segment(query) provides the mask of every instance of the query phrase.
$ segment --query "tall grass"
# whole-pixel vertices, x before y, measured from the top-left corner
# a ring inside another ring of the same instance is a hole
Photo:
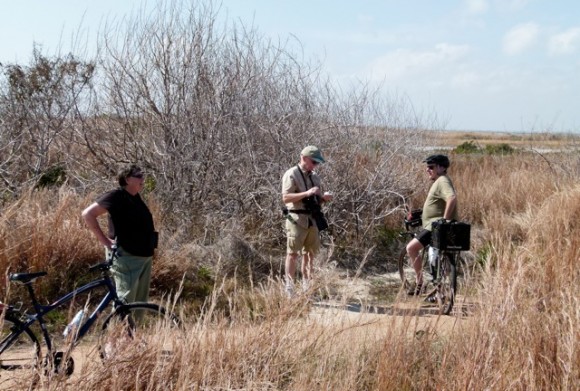
[[[318,270],[318,284],[314,289],[291,300],[286,299],[277,280],[266,276],[254,281],[255,273],[244,274],[243,284],[227,278],[217,280],[203,306],[194,311],[184,301],[182,315],[186,327],[179,348],[169,361],[161,360],[156,346],[133,351],[106,366],[96,360],[87,361],[71,379],[47,382],[45,389],[186,390],[575,390],[580,383],[580,271],[576,265],[580,252],[580,188],[569,169],[575,165],[575,157],[564,155],[550,157],[549,163],[543,156],[522,154],[502,157],[491,156],[455,158],[450,174],[458,188],[462,216],[474,225],[473,253],[482,269],[468,291],[470,296],[460,298],[451,317],[425,312],[417,303],[401,297],[392,302],[385,302],[386,314],[355,313],[346,311],[340,306],[353,298],[348,291],[340,293],[336,286],[354,284],[355,279],[327,265]],[[22,242],[20,249],[31,249],[30,243],[38,243],[35,257],[68,252],[56,244],[69,243],[71,231],[79,242],[86,239],[75,218],[67,217],[65,206],[85,204],[86,200],[71,201],[71,196],[62,190],[45,216],[36,206],[46,195],[40,194],[21,201],[19,213],[5,211],[0,228],[4,234],[10,228],[26,227],[30,234],[18,233],[4,244]],[[172,264],[190,259],[186,254],[220,252],[197,244],[172,253],[162,252],[158,258],[169,278],[180,281],[185,267]],[[55,227],[68,221],[79,230],[54,230],[51,239],[24,239],[39,231],[32,223],[39,219]],[[312,296],[337,306],[316,304],[307,298]],[[9,259],[5,250],[2,261]]]

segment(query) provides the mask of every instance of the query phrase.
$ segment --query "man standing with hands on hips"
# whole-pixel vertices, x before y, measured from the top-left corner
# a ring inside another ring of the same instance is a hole
[[[319,148],[315,146],[307,146],[302,150],[299,163],[285,172],[282,181],[282,199],[285,205],[284,212],[286,219],[285,225],[287,236],[287,253],[285,263],[285,289],[288,296],[292,296],[294,292],[294,283],[297,259],[300,253],[302,254],[302,286],[304,290],[308,290],[312,276],[314,258],[320,247],[319,230],[326,229],[326,223],[320,209],[322,203],[331,201],[333,197],[329,192],[323,193],[320,178],[314,171],[317,166],[325,161]]]
[[[117,178],[119,187],[102,195],[82,212],[82,216],[87,226],[93,233],[99,242],[109,251],[114,243],[118,246],[119,255],[112,268],[113,275],[119,296],[127,302],[142,301],[147,301],[149,296],[152,260],[157,243],[157,233],[154,226],[153,217],[148,207],[139,194],[144,189],[145,175],[139,166],[131,165],[122,169]],[[97,217],[108,214],[108,231],[106,235],[99,224]]]

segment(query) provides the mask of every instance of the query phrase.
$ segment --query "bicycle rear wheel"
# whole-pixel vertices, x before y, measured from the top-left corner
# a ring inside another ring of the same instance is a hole
[[[0,383],[1,387],[7,386],[12,389],[20,389],[20,386],[27,386],[36,381],[38,374],[38,370],[41,357],[41,346],[33,332],[28,328],[23,325],[21,321],[10,316],[6,316],[4,319],[0,319],[0,323],[2,323],[0,339]]]
[[[103,360],[131,359],[135,354],[142,354],[147,352],[160,353],[163,358],[171,358],[177,346],[183,342],[179,319],[174,314],[167,312],[164,308],[152,303],[132,303],[117,307],[113,313],[109,315],[104,322],[99,340],[99,353]]]
[[[457,286],[457,278],[456,259],[455,255],[444,253],[439,260],[439,271],[437,289],[435,295],[442,314],[446,315],[450,314],[454,304]]]

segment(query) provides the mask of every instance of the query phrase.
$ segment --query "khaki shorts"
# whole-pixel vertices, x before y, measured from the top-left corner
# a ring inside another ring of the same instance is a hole
[[[314,254],[318,253],[320,246],[319,232],[316,226],[312,226],[308,228],[303,227],[287,220],[286,222],[287,242],[287,253],[305,253],[310,252]]]

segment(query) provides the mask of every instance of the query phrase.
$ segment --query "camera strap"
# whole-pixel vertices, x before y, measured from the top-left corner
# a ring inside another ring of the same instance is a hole
[[[310,215],[308,220],[309,226],[309,227],[313,225],[314,223],[311,218],[312,216],[312,211],[307,209],[303,213],[301,209],[299,212],[297,212],[293,211],[293,213],[302,213]],[[309,190],[308,183],[299,165],[296,166],[302,177],[306,190]],[[312,177],[312,173],[311,171],[308,175],[312,186],[313,188],[314,184]],[[313,200],[316,200],[317,205],[318,203],[318,199],[315,195]]]
[[[303,172],[299,165],[296,166],[302,178],[305,185],[306,192],[308,190],[309,190],[308,184],[305,177]],[[314,185],[312,179],[310,175],[309,174],[311,184]]]

